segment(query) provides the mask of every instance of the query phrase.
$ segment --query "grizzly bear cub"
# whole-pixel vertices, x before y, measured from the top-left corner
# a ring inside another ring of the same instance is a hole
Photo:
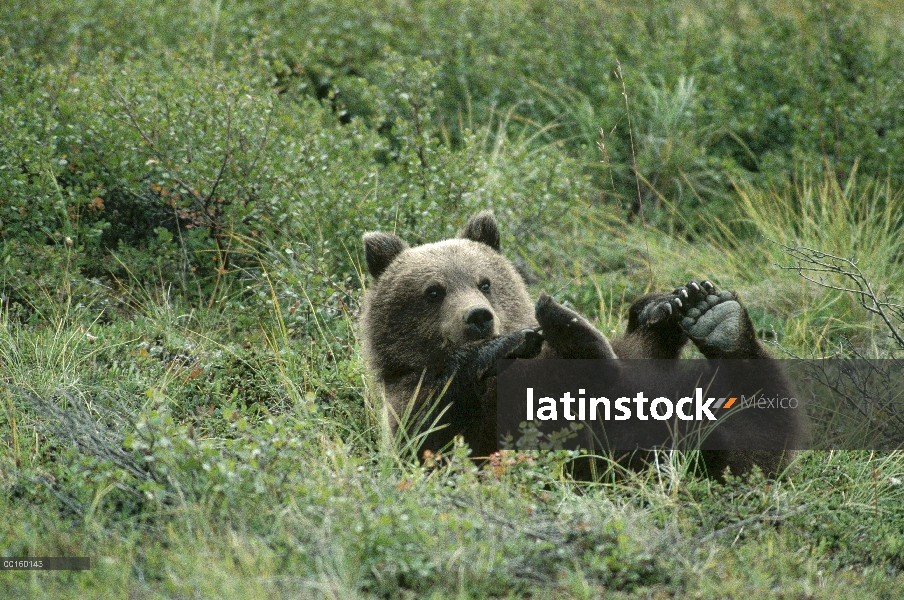
[[[494,215],[484,211],[471,218],[459,237],[412,248],[394,234],[372,232],[363,236],[367,268],[374,280],[365,294],[359,323],[363,355],[379,389],[385,396],[392,429],[404,422],[410,433],[432,429],[419,443],[421,449],[439,450],[460,433],[477,457],[485,457],[498,450],[495,369],[499,359],[565,358],[678,358],[686,342],[692,339],[707,358],[770,358],[756,337],[746,311],[732,292],[719,292],[708,282],[692,282],[670,294],[649,294],[630,306],[627,333],[611,343],[585,319],[543,294],[534,306],[523,280],[510,261],[500,254],[500,235]],[[777,473],[791,455],[781,453],[717,452],[705,457],[707,473],[717,476],[728,466],[735,473],[747,472],[756,463],[767,473]]]
[[[491,213],[481,213],[470,220],[460,237],[411,248],[394,234],[368,233],[363,237],[368,270],[375,280],[365,294],[360,321],[362,349],[368,366],[385,395],[393,429],[411,404],[415,412],[405,421],[412,432],[431,426],[439,412],[446,409],[440,424],[445,427],[426,436],[420,447],[438,450],[461,433],[477,456],[486,456],[497,450],[494,369],[499,358],[533,358],[541,352],[542,338],[536,331],[535,309],[524,283],[512,264],[499,253],[500,241],[497,224]],[[432,404],[442,393],[442,405],[430,410],[421,409]]]

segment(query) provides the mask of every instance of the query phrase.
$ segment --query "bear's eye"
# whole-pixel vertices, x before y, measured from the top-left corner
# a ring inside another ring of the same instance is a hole
[[[433,285],[428,287],[424,294],[426,299],[431,302],[438,302],[442,301],[445,295],[445,290],[442,286],[438,285]]]
[[[488,293],[490,290],[490,282],[487,280],[483,280],[479,285],[479,289],[484,293]]]

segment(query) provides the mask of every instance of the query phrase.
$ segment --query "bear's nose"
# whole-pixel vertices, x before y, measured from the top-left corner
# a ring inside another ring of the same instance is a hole
[[[482,335],[486,335],[491,330],[494,316],[491,311],[486,308],[478,307],[470,310],[467,314],[465,319],[467,324]]]

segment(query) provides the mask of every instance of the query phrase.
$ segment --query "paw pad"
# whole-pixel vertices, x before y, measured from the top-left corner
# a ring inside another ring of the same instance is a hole
[[[642,324],[653,325],[663,321],[675,319],[687,335],[703,346],[713,348],[725,353],[734,352],[740,344],[741,326],[744,309],[731,291],[720,291],[709,281],[691,281],[686,285],[663,297],[661,301],[646,306],[641,315]]]
[[[692,339],[726,353],[730,353],[737,349],[741,332],[741,323],[743,308],[730,291],[718,291],[711,282],[705,281],[701,284],[692,282],[674,292],[674,298],[686,298],[685,306],[692,307],[680,312],[680,326]]]

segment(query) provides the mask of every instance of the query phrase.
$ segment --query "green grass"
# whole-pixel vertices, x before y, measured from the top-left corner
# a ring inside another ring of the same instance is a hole
[[[491,207],[503,226],[503,250],[529,277],[532,296],[545,291],[575,307],[613,337],[625,328],[625,308],[641,294],[707,278],[742,295],[757,329],[778,354],[901,356],[885,325],[847,293],[807,282],[784,247],[807,247],[854,260],[883,301],[904,295],[901,155],[901,19],[892,2],[823,9],[818,3],[613,2],[391,3],[262,1],[125,3],[34,0],[0,7],[0,210],[0,556],[90,555],[88,572],[0,572],[0,597],[647,598],[681,597],[896,598],[904,593],[904,456],[899,452],[806,452],[780,480],[700,480],[690,454],[662,454],[654,467],[634,474],[603,463],[595,483],[567,478],[568,452],[510,455],[481,467],[460,443],[434,464],[420,464],[405,436],[388,433],[381,399],[369,385],[356,338],[355,314],[365,285],[359,236],[378,227],[418,243],[452,236],[472,212]]]
[[[4,437],[3,554],[89,555],[94,565],[89,573],[3,573],[1,586],[12,596],[258,597],[487,596],[594,597],[605,592],[633,598],[651,595],[841,597],[895,597],[903,587],[900,532],[904,524],[904,463],[900,454],[816,453],[800,457],[784,481],[702,482],[690,473],[691,456],[663,456],[659,468],[635,474],[602,474],[598,485],[577,485],[562,476],[562,455],[551,454],[482,469],[471,464],[462,447],[439,469],[424,469],[406,452],[404,441],[387,439],[381,425],[379,398],[370,397],[348,316],[317,325],[332,345],[313,344],[288,329],[289,311],[264,278],[257,319],[241,328],[230,318],[237,306],[193,308],[161,291],[138,290],[122,300],[130,308],[102,324],[67,298],[52,313],[30,325],[3,318],[0,352],[7,384],[0,421]],[[597,314],[602,331],[621,330],[623,303],[650,284],[646,260],[633,271],[590,269],[606,256],[649,252],[656,287],[709,273],[722,284],[794,295],[804,290],[814,303],[803,307],[752,297],[758,322],[778,323],[781,342],[796,350],[855,328],[878,338],[883,332],[854,306],[822,325],[818,305],[831,315],[840,308],[832,292],[801,285],[796,275],[747,259],[754,274],[744,274],[737,244],[684,240],[577,208],[561,240],[544,240],[545,272],[559,272],[533,288],[553,289]],[[80,443],[71,440],[54,407],[104,424],[103,436]],[[895,232],[881,229],[884,212],[873,211],[877,249],[898,244]],[[762,225],[787,217],[787,206],[760,202]],[[782,255],[772,244],[746,242],[770,260]],[[117,448],[126,448],[127,462],[117,462]],[[819,195],[825,205],[844,196]],[[809,231],[820,232],[817,213]]]

